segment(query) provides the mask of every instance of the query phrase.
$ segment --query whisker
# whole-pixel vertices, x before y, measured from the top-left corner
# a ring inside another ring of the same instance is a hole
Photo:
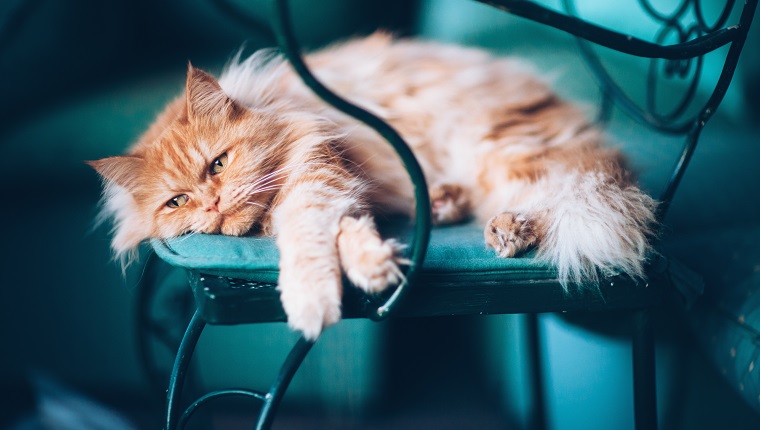
[[[252,202],[248,201],[250,202],[246,202],[246,204],[260,207],[264,209],[268,209],[269,207],[269,205],[264,204],[257,202]]]
[[[179,242],[179,243],[183,242],[189,238],[193,236],[199,234],[195,231],[191,230],[175,238],[175,242]]]
[[[263,193],[280,189],[284,186],[280,185],[276,185],[278,186],[272,186],[254,190],[249,193],[248,192],[248,197]]]
[[[285,185],[277,182],[291,175],[303,172],[320,167],[328,167],[347,174],[351,173],[337,163],[332,163],[316,161],[311,161],[302,164],[292,165],[286,165],[264,175],[249,183],[241,185],[235,188],[235,192],[230,196],[230,200],[234,201],[239,199],[244,195],[250,196],[280,189]]]

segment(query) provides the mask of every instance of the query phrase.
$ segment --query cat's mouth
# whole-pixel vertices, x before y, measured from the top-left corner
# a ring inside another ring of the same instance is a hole
[[[187,232],[192,232],[206,234],[218,234],[230,236],[242,236],[252,234],[256,234],[261,228],[260,224],[270,206],[263,203],[257,202],[252,203],[248,202],[244,202],[233,205],[219,205],[217,210],[201,211],[197,215],[202,217],[199,224]]]

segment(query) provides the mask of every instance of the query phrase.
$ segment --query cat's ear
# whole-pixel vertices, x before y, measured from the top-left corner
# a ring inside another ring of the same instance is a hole
[[[245,111],[245,107],[236,102],[226,95],[217,81],[212,76],[205,72],[192,66],[192,64],[188,63],[187,84],[186,82],[187,112],[188,118],[192,119],[225,116],[232,120],[240,117]]]
[[[135,156],[115,156],[93,161],[86,161],[86,163],[95,169],[105,180],[116,184],[128,190],[133,190],[137,185],[139,176],[142,172],[144,161],[143,159]]]

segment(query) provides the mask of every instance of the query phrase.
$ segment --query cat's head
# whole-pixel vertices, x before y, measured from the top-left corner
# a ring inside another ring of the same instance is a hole
[[[284,140],[293,139],[290,123],[273,114],[249,109],[227,96],[212,76],[189,65],[185,95],[173,102],[127,154],[88,162],[104,179],[104,194],[102,218],[112,218],[114,223],[112,248],[123,263],[143,240],[150,238],[171,238],[190,232],[244,235],[260,220],[283,179],[279,173],[286,158]]]

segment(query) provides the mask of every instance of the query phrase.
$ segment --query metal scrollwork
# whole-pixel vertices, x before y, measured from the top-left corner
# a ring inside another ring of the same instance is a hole
[[[698,22],[703,32],[710,33],[725,25],[733,9],[736,0],[728,0],[725,5],[723,10],[715,24],[711,26],[706,23],[702,9],[702,4],[701,0],[696,0],[693,4],[695,15]]]
[[[704,56],[693,58],[674,60],[651,59],[647,79],[646,107],[648,111],[662,122],[674,121],[683,115],[694,99],[701,76]],[[688,86],[681,99],[669,113],[662,113],[657,104],[658,73],[663,62],[662,72],[666,78],[683,80],[690,79]],[[701,35],[698,26],[694,25],[685,30],[676,22],[670,22],[661,29],[656,38],[657,43],[662,43],[675,31],[680,44],[692,39],[696,35]]]
[[[664,133],[687,136],[680,155],[674,167],[671,177],[660,196],[659,218],[664,217],[677,187],[694,152],[701,130],[720,104],[732,79],[759,0],[745,0],[737,24],[725,26],[736,5],[736,0],[727,0],[713,23],[708,23],[701,0],[683,0],[669,13],[664,13],[655,8],[649,0],[639,0],[640,7],[662,27],[653,42],[647,41],[593,24],[580,18],[575,8],[574,0],[563,0],[564,13],[547,8],[534,1],[522,0],[476,0],[506,12],[550,26],[576,36],[579,42],[581,54],[598,81],[603,92],[600,121],[610,117],[612,102],[636,120]],[[592,43],[626,54],[652,59],[647,77],[646,99],[643,107],[627,95],[610,75],[592,47]],[[702,72],[704,56],[724,46],[729,46],[718,80],[704,105],[697,106],[694,101]],[[673,108],[663,113],[657,103],[658,81],[660,76],[672,79],[690,80],[681,99],[675,101]],[[664,44],[675,35],[676,43]]]
[[[655,57],[650,63],[647,80],[646,106],[649,113],[657,118],[662,122],[671,122],[683,116],[694,99],[701,76],[704,56],[700,56],[677,60],[662,60]],[[725,25],[735,5],[735,0],[727,0],[722,10],[715,22],[711,25],[706,22],[701,0],[683,0],[671,14],[662,13],[648,0],[638,0],[643,10],[662,26],[655,39],[656,43],[663,44],[671,35],[675,34],[678,43],[682,44],[700,37],[714,32]],[[688,86],[681,99],[670,112],[662,113],[656,102],[658,76],[660,71],[666,78],[686,80],[690,79]],[[687,28],[684,23],[691,10],[693,14],[694,20]]]
[[[668,58],[661,55],[642,55],[651,58],[647,76],[646,93],[644,109],[625,94],[610,76],[595,52],[587,42],[579,39],[581,51],[587,62],[607,93],[611,94],[621,107],[635,118],[663,132],[678,134],[687,133],[692,127],[697,117],[683,119],[689,107],[693,104],[702,73],[705,55],[723,45],[708,42],[722,32],[733,29],[739,30],[737,26],[725,28],[726,23],[735,5],[735,0],[727,0],[716,20],[711,24],[706,21],[702,0],[683,0],[670,12],[662,12],[655,7],[650,0],[639,0],[640,7],[661,27],[654,39],[654,43],[659,46],[664,46],[667,41],[675,40],[675,44],[670,46],[689,46],[698,41],[706,41],[701,48],[687,56],[679,58]],[[668,111],[659,105],[657,99],[659,82],[662,77],[681,80],[687,83],[680,100],[676,101]],[[564,9],[570,16],[578,16],[573,0],[563,0]],[[731,38],[729,44],[746,35],[746,29]]]

